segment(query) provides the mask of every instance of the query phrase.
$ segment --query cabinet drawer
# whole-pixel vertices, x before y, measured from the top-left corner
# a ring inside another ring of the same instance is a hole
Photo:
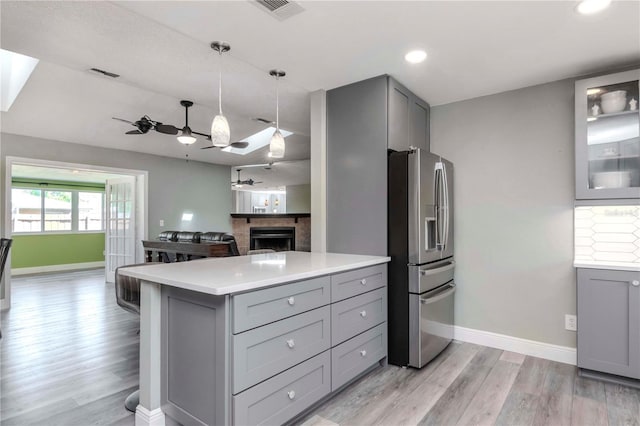
[[[386,356],[387,350],[387,324],[383,323],[331,349],[332,367],[332,391],[336,390],[347,383]]]
[[[377,265],[373,267],[365,268],[334,275],[331,278],[331,298],[332,302],[339,301],[351,297],[385,286],[387,281],[386,265]]]
[[[317,308],[330,303],[330,277],[322,277],[313,279],[279,286],[233,296],[233,330],[234,334]]]
[[[331,339],[332,347],[385,321],[387,317],[387,305],[386,288],[382,288],[336,303],[331,306]]]
[[[243,390],[275,375],[329,348],[330,344],[330,309],[328,305],[317,309],[233,336],[233,394],[237,394]]]
[[[330,350],[325,352],[288,370],[233,397],[233,423],[237,425],[256,425],[261,424],[276,425],[283,424],[290,419],[315,403],[330,392],[331,388],[330,360]]]

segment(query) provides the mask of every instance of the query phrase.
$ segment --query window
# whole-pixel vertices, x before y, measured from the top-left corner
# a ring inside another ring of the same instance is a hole
[[[64,190],[45,190],[29,188],[14,188],[12,190],[12,232],[18,233],[65,232],[100,231],[104,230],[104,192],[99,192]]]
[[[12,228],[13,232],[41,232],[42,224],[42,197],[40,189],[28,189],[14,188],[12,191]]]
[[[94,192],[78,192],[78,224],[77,229],[80,231],[104,230],[103,219],[103,194]]]
[[[72,231],[72,193],[65,191],[44,191],[44,231]]]

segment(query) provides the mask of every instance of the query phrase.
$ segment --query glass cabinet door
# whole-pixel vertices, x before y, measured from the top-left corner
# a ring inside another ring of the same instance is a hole
[[[576,82],[576,199],[640,198],[640,131],[639,92],[640,70],[625,72]]]

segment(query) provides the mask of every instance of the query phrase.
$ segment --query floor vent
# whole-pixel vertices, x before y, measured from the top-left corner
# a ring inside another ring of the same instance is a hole
[[[282,21],[291,17],[304,11],[304,8],[295,2],[284,0],[255,0],[255,4],[268,13],[273,16]]]

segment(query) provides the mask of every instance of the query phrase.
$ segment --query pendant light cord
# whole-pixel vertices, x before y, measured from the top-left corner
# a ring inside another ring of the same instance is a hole
[[[276,130],[279,130],[279,75],[276,75]]]
[[[222,58],[221,60],[222,54],[222,50],[220,50],[219,55],[220,55],[219,64],[219,114],[222,115],[222,111],[221,94],[221,89],[222,69]]]

